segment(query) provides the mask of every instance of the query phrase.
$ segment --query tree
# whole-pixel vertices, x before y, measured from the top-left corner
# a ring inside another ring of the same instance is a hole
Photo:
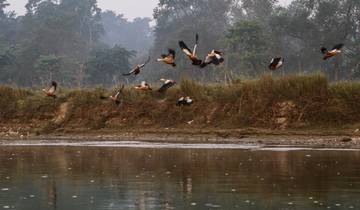
[[[127,51],[127,50],[117,45],[110,49],[99,49],[92,52],[90,57],[85,66],[85,70],[88,78],[88,82],[91,84],[106,84],[107,86],[111,86],[120,80],[119,76],[123,73],[127,73],[129,71],[130,67],[129,59],[134,56],[134,52]]]
[[[55,79],[55,78],[59,79],[59,77],[61,66],[61,58],[56,56],[57,55],[41,55],[37,60],[35,63],[35,67],[37,75],[37,76],[41,81],[42,84],[46,84],[50,81],[56,80]]]
[[[233,70],[237,70],[240,66],[240,69],[246,69],[251,71],[242,72],[251,75],[259,75],[265,69],[264,62],[269,58],[268,53],[269,46],[268,44],[268,37],[266,37],[265,32],[261,25],[254,21],[242,21],[235,24],[229,31],[226,38],[229,46],[229,54],[230,54],[229,58],[230,62],[229,67],[232,68],[236,68]]]
[[[101,21],[104,27],[105,34],[100,39],[105,43],[111,47],[115,46],[117,44],[121,45],[127,49],[136,51],[140,55],[147,55],[150,48],[153,42],[152,29],[150,26],[151,18],[136,18],[132,21],[129,21],[122,16],[124,15],[117,15],[111,11],[107,11],[102,13],[101,12],[102,21]]]

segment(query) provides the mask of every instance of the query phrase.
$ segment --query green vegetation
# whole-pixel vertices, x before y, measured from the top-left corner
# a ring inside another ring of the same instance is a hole
[[[141,128],[184,128],[188,127],[195,128],[215,128],[228,129],[253,127],[274,129],[327,127],[340,126],[347,126],[360,123],[360,111],[359,107],[360,99],[360,83],[348,82],[330,84],[323,75],[272,78],[271,76],[264,76],[258,80],[241,81],[229,86],[219,85],[204,85],[184,78],[179,86],[172,89],[165,95],[155,92],[150,93],[138,92],[129,88],[124,90],[122,106],[116,106],[111,100],[99,100],[100,96],[110,94],[114,92],[100,88],[89,90],[60,90],[58,99],[47,98],[41,92],[7,87],[0,87],[0,123],[12,122],[22,125],[29,125],[35,128],[47,128],[49,132],[61,128],[75,129],[86,128],[90,129],[111,128],[130,128],[134,126]],[[194,98],[195,102],[192,107],[179,107],[175,105],[177,99],[184,95],[188,95]],[[191,121],[191,126],[187,123]]]

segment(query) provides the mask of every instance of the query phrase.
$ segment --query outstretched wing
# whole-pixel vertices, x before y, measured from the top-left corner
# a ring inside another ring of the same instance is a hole
[[[158,91],[158,92],[163,93],[169,89],[170,88],[174,86],[175,84],[172,82],[167,83],[163,84],[159,90]]]
[[[188,56],[192,56],[192,52],[187,46],[184,41],[180,41],[179,44],[180,47],[183,52]]]
[[[199,40],[199,36],[197,33],[196,36],[195,43],[193,51],[193,56],[196,56],[196,52]]]
[[[175,50],[171,49],[168,49],[168,54],[169,52],[168,56],[172,56],[174,59],[176,54]]]
[[[121,93],[119,90],[115,95],[114,97],[117,99],[118,99]]]
[[[146,62],[140,65],[139,67],[140,69],[146,66],[146,64],[148,64],[149,63],[151,58],[149,57],[151,56],[149,56]]]
[[[328,52],[327,48],[323,47],[320,49],[323,54],[326,54]]]
[[[199,66],[202,68],[203,68],[212,63],[214,59],[214,56],[209,55],[207,56],[206,57],[204,62],[201,62],[203,63]]]
[[[56,92],[58,84],[56,83],[58,82],[52,81],[51,84],[51,86],[48,91],[50,94],[54,94]]]
[[[124,76],[129,76],[133,74],[134,74],[135,70],[136,72],[137,67],[136,67],[133,69],[128,73],[122,74]]]
[[[343,48],[344,46],[345,45],[341,43],[336,45],[335,45],[332,50],[339,50]]]

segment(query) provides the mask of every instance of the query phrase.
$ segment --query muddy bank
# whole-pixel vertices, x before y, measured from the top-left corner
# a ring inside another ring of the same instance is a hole
[[[222,130],[188,129],[178,130],[180,129],[143,129],[135,132],[130,130],[124,130],[120,131],[106,129],[96,131],[85,130],[67,131],[62,133],[42,134],[38,135],[29,133],[28,134],[12,133],[0,133],[0,141],[6,141],[4,142],[19,140],[29,141],[34,140],[45,140],[56,141],[60,140],[75,141],[117,141],[115,142],[134,141],[160,143],[203,144],[233,144],[265,146],[282,146],[301,147],[324,148],[333,148],[360,149],[360,133],[349,130],[333,130],[325,131],[313,130],[301,131],[297,130],[287,131],[279,131],[252,129]]]

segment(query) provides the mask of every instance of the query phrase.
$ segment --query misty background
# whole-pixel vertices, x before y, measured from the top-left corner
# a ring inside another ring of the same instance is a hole
[[[21,86],[34,86],[47,84],[53,79],[68,87],[80,87],[94,85],[112,86],[121,83],[133,83],[145,80],[149,82],[157,81],[161,78],[170,78],[178,80],[182,77],[189,77],[204,82],[226,82],[246,78],[254,78],[269,72],[267,66],[272,57],[283,56],[286,62],[284,67],[273,75],[300,74],[323,72],[331,81],[360,79],[360,0],[297,0],[291,1],[263,0],[201,0],[197,1],[179,0],[147,0],[142,2],[127,0],[122,0],[121,3],[109,0],[0,0],[0,83]],[[201,70],[191,65],[190,61],[179,51],[178,40],[184,40],[191,48],[197,32],[200,36],[199,55],[204,58],[211,49],[224,50],[226,61],[221,67],[210,67]],[[339,43],[345,43],[346,47],[342,55],[328,61],[323,61],[319,50],[321,46],[331,47]],[[154,62],[168,48],[174,48],[177,52],[177,69]],[[139,77],[125,77],[120,75],[129,71],[135,64],[144,62],[149,54],[153,60]]]

